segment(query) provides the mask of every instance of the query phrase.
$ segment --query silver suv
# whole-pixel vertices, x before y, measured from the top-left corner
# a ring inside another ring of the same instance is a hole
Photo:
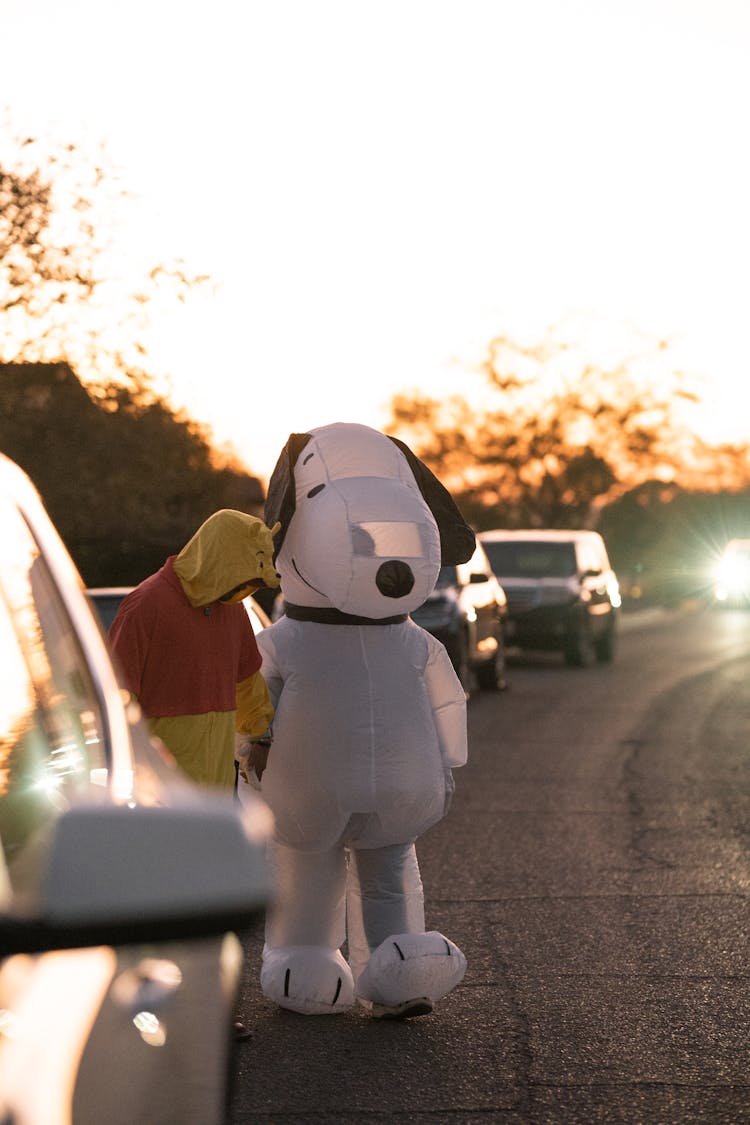
[[[581,666],[613,660],[620,598],[617,579],[611,567],[603,539],[597,532],[582,530],[490,530],[478,535],[494,571],[506,594],[508,606],[506,630],[509,645],[525,649],[561,651],[568,664]]]

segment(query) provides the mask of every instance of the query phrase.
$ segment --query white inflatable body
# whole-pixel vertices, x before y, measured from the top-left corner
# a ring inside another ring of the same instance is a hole
[[[287,614],[257,637],[265,676],[275,708],[274,740],[261,787],[277,821],[272,853],[276,892],[267,920],[261,982],[265,996],[284,1007],[311,1014],[345,1011],[357,998],[377,1015],[408,1016],[427,1012],[463,978],[466,962],[460,950],[440,933],[425,933],[424,900],[414,841],[445,814],[453,789],[451,770],[467,761],[465,696],[443,645],[407,617],[433,590],[441,562],[464,562],[473,552],[474,538],[445,490],[405,446],[366,426],[338,423],[290,437],[270,482],[265,517],[282,523],[276,560]]]

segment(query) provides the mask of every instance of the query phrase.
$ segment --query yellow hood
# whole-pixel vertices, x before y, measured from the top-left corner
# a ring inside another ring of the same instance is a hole
[[[223,509],[216,512],[205,521],[175,558],[174,569],[188,599],[194,607],[209,605],[238,586],[249,585],[242,596],[261,586],[279,587],[279,577],[273,565],[274,546],[272,536],[278,528],[278,524],[272,531],[258,518],[236,510]]]

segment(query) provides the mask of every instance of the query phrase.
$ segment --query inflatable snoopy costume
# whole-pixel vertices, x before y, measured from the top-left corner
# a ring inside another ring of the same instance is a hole
[[[271,856],[277,894],[268,916],[260,982],[265,996],[282,1007],[309,1014],[342,1012],[358,1000],[376,1016],[401,1018],[425,1014],[463,978],[467,961],[458,947],[437,931],[425,932],[424,899],[414,841],[445,815],[453,789],[451,769],[465,763],[467,754],[465,696],[443,646],[407,616],[432,592],[440,566],[469,560],[475,539],[446,490],[405,444],[362,425],[337,423],[290,436],[270,480],[265,520],[280,523],[275,557],[287,613],[257,637],[265,676],[275,708],[273,743],[261,787],[276,820]],[[347,941],[348,964],[340,949]]]

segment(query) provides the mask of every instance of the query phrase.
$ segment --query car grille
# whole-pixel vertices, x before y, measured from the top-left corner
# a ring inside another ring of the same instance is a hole
[[[544,586],[515,588],[503,582],[503,587],[507,596],[509,614],[514,614],[528,612],[539,607],[567,604],[571,599],[571,592],[568,586]]]

